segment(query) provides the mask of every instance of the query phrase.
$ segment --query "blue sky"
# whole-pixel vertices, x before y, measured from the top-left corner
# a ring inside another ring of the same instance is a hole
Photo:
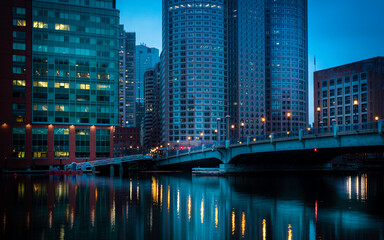
[[[313,120],[313,60],[316,55],[317,70],[318,70],[378,56],[384,56],[384,0],[308,0],[308,26],[309,56],[309,110],[310,124]],[[117,7],[120,11],[120,22],[125,25],[125,31],[136,31],[137,44],[144,43],[148,46],[157,48],[161,50],[161,39],[162,35],[161,30],[162,13],[161,6],[161,0],[117,0]]]

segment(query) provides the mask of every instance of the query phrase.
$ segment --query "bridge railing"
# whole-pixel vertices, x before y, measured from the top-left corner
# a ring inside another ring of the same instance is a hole
[[[229,140],[229,145],[243,145],[249,143],[262,141],[269,140],[273,137],[273,139],[285,139],[294,137],[307,136],[317,136],[333,134],[335,130],[334,127],[336,127],[337,133],[349,132],[353,131],[355,132],[367,130],[376,130],[380,127],[383,128],[384,123],[379,124],[377,120],[374,122],[360,123],[341,125],[330,126],[315,128],[304,129],[300,131],[288,131],[275,133],[266,135],[249,136],[245,138],[233,139]],[[217,141],[211,144],[204,145],[204,149],[213,149],[219,146],[226,146],[226,141]],[[178,151],[179,154],[184,153],[190,153],[202,151],[202,146],[199,146],[188,149],[185,149]],[[177,151],[172,152],[168,152],[168,156],[172,156],[177,155]]]

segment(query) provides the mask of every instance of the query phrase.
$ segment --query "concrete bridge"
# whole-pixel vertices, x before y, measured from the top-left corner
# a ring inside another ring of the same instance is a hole
[[[350,153],[373,152],[384,152],[384,138],[383,131],[384,121],[375,121],[377,122],[327,127],[325,128],[300,130],[296,132],[273,133],[266,136],[262,136],[248,137],[243,139],[229,140],[190,149],[168,153],[157,161],[158,167],[187,166],[218,166],[226,168],[234,164],[238,165],[241,164],[249,165],[256,164],[271,164],[275,163],[280,166],[285,163],[290,166],[301,165],[312,166],[318,164],[325,164],[336,157]]]

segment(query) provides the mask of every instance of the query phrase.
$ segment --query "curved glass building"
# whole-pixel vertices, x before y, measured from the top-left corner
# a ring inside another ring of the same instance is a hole
[[[307,0],[281,0],[277,1],[273,0],[266,0],[265,9],[265,25],[266,29],[265,33],[266,65],[266,78],[267,132],[274,132],[304,129],[308,126],[308,43],[307,20]]]
[[[214,131],[217,127],[217,118],[224,118],[227,112],[226,91],[226,26],[225,22],[226,14],[225,0],[182,1],[176,0],[163,0],[163,41],[162,66],[163,72],[161,85],[162,125],[162,142],[178,146],[185,146],[211,142],[217,139],[217,135]]]

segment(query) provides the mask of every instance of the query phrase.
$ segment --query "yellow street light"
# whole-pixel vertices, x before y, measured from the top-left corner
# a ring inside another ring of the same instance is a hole
[[[317,112],[320,112],[321,110],[321,108],[319,107],[317,107]]]
[[[287,114],[288,119],[290,116],[291,118],[291,113],[289,111]]]
[[[264,117],[260,119],[262,120],[260,121],[265,122],[266,119]]]
[[[375,116],[375,121],[378,121],[379,120],[379,116]]]
[[[241,122],[241,127],[244,127],[245,125],[245,123],[243,122]]]
[[[358,105],[358,100],[354,100],[353,103],[353,105]]]
[[[234,129],[235,127],[234,123],[233,125],[232,123],[231,128]]]
[[[188,136],[188,140],[191,140],[191,138],[192,137]]]

